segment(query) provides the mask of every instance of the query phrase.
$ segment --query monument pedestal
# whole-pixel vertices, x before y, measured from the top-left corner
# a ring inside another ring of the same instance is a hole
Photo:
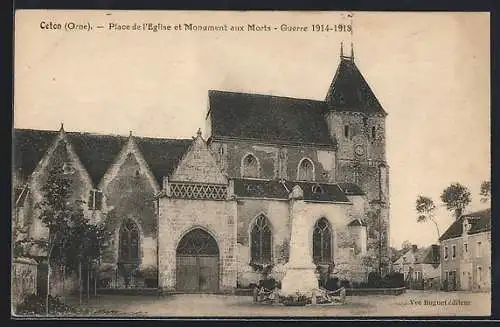
[[[286,266],[286,272],[281,283],[281,295],[285,296],[296,295],[298,292],[309,297],[312,296],[312,291],[319,287],[317,278],[315,272],[316,267],[313,265],[307,265],[309,266],[295,267]]]

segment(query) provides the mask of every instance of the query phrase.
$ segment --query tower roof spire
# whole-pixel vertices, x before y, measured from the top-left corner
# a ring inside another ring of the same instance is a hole
[[[354,63],[354,49],[353,42],[351,42],[351,59]]]
[[[341,42],[340,49],[340,57],[342,60],[343,56],[343,42]]]

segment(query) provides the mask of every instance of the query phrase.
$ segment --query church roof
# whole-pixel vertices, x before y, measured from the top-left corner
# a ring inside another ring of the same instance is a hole
[[[128,138],[124,136],[74,132],[65,132],[67,137],[80,160],[89,174],[94,185],[98,185],[106,172],[116,159],[118,155],[127,142]],[[170,139],[139,137],[133,136],[143,156],[159,184],[163,183],[162,178],[170,174],[191,143],[192,139]],[[15,129],[13,134],[14,148],[14,169],[20,170],[25,177],[32,173],[57,136],[58,132],[52,131],[21,129]]]
[[[148,138],[142,138],[136,138],[136,142],[157,181],[161,186],[163,177],[171,175],[186,152],[193,141],[192,139],[170,139]]]
[[[100,181],[108,169],[115,160],[117,156],[127,141],[127,137],[112,135],[103,135],[90,133],[70,132],[65,132],[78,157],[89,174],[94,185],[98,185]]]
[[[349,201],[338,185],[334,184],[300,181],[284,181],[283,183],[278,180],[243,179],[242,179],[234,179],[234,192],[237,197],[265,198],[274,199],[288,199],[289,194],[296,185],[300,186],[303,192],[303,199],[307,201],[330,202],[338,202],[349,203]]]
[[[441,241],[462,236],[463,232],[463,222],[465,218],[468,218],[471,225],[471,228],[468,234],[474,234],[486,231],[491,231],[491,208],[490,208],[479,211],[473,212],[466,214],[462,215],[459,219],[455,220],[439,239]]]
[[[27,129],[15,129],[13,132],[13,167],[24,179],[32,173],[46,152],[54,141],[58,133],[55,131],[31,130]]]
[[[288,144],[313,144],[333,146],[334,142],[331,137],[324,115],[326,108],[326,103],[322,101],[266,95],[209,90],[209,113],[211,117],[211,137],[223,137],[249,139]]]
[[[365,113],[363,114],[381,114],[385,116],[386,113],[363,76],[352,59],[348,57],[342,57],[329,89],[325,100],[328,104],[328,109],[332,110]]]
[[[348,225],[349,226],[365,226],[365,227],[367,226],[365,222],[362,220],[358,218],[359,219],[355,219],[351,221]]]
[[[340,183],[338,183],[338,185],[346,195],[356,196],[361,195],[365,195],[365,193],[361,188],[361,187],[354,183],[342,182]]]

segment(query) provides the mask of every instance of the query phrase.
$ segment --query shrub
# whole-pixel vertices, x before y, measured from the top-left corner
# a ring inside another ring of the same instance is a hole
[[[404,287],[405,285],[404,276],[402,273],[394,272],[385,276],[382,282],[383,286],[383,287],[390,288],[397,288]]]
[[[275,279],[274,278],[270,278],[268,279],[260,280],[259,282],[259,286],[268,289],[273,289],[277,287],[277,283]]]
[[[23,301],[17,305],[16,309],[16,313],[22,315],[31,315],[46,314],[46,301],[45,297],[42,297],[35,294],[31,294],[24,297]],[[49,294],[49,313],[58,313],[73,312],[76,310],[74,308],[62,302],[58,296],[54,297]]]
[[[381,279],[382,281],[381,275],[377,272],[370,272],[368,275],[368,287],[371,288],[377,288],[381,286]]]
[[[341,280],[340,283],[340,287],[349,288],[350,288],[350,282],[347,280]]]
[[[325,285],[323,286],[328,290],[333,291],[338,289],[339,287],[339,279],[337,278],[328,278]]]
[[[282,303],[286,306],[304,306],[311,303],[311,299],[309,298],[305,295],[298,292],[296,293],[298,294],[284,297],[281,298],[280,301]]]

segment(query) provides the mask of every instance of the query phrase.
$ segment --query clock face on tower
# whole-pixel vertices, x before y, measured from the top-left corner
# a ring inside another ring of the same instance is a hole
[[[365,153],[365,151],[363,145],[359,144],[355,146],[354,150],[355,154],[359,156],[363,156]]]

